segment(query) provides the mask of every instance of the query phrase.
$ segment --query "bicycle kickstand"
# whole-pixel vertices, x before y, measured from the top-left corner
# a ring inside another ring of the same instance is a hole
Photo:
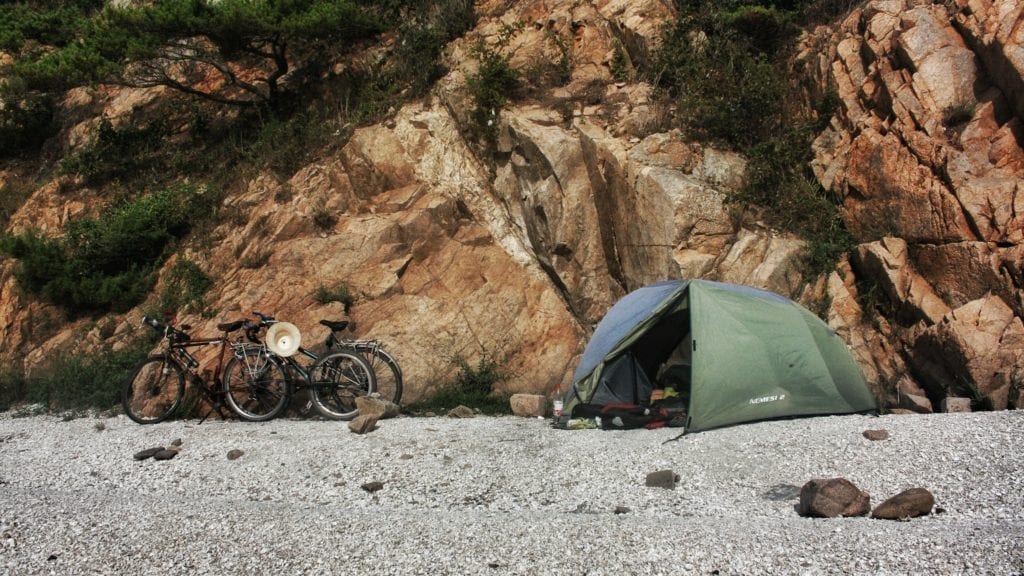
[[[197,425],[201,425],[210,415],[213,411],[213,408],[209,408],[199,421]]]
[[[214,400],[211,407],[207,411],[205,415],[201,418],[198,424],[201,424],[216,410],[221,420],[223,421],[227,420],[227,416],[230,415],[230,411],[227,412],[223,404],[220,400]]]

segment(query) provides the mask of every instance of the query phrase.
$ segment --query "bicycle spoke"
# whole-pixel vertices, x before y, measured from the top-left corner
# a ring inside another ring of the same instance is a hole
[[[400,402],[402,391],[402,375],[396,361],[380,348],[376,346],[362,354],[370,365],[375,377],[376,385],[375,389],[382,399],[390,401],[396,404]]]
[[[179,367],[164,356],[153,356],[140,363],[122,392],[122,405],[127,415],[133,420],[141,424],[157,423],[164,420],[176,411],[182,400],[184,389],[183,375]]]
[[[263,354],[246,354],[231,360],[225,370],[225,395],[228,406],[241,417],[253,421],[262,421],[275,417],[286,408],[288,397],[285,377],[281,367]]]
[[[268,411],[278,404],[282,395],[268,390],[264,389],[262,390],[248,390],[248,396],[243,405],[247,412],[258,413],[264,413]]]
[[[357,409],[355,402],[358,397],[365,396],[373,392],[375,384],[371,370],[364,360],[357,355],[346,353],[334,353],[323,358],[315,365],[310,374],[314,403],[319,411],[326,417],[334,419],[350,419],[356,415]]]
[[[402,394],[403,382],[402,372],[397,360],[387,352],[379,341],[373,340],[369,341],[341,341],[338,345],[341,351],[359,355],[369,366],[375,378],[375,393],[382,399],[390,401],[396,404],[400,404]]]

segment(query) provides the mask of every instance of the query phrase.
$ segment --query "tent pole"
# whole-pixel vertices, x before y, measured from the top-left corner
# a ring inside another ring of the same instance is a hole
[[[681,438],[687,434],[687,429],[684,429],[684,431],[675,437],[666,440],[662,443],[663,445],[672,442],[680,440]]]

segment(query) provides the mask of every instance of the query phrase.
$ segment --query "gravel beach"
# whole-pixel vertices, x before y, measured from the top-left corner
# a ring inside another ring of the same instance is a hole
[[[180,421],[142,427],[125,418],[0,417],[0,572],[6,574],[556,574],[580,575],[669,574],[1024,574],[1024,411],[926,415],[825,417],[750,424],[677,437],[678,429],[618,431],[552,429],[546,420],[505,417],[390,419],[365,436],[350,433],[345,423],[282,419],[265,423]],[[795,513],[800,487],[813,478],[845,477],[870,494],[872,507],[908,488],[923,487],[935,494],[937,513],[903,522],[858,518],[808,519]],[[181,440],[180,453],[170,461],[134,460],[135,452]],[[647,473],[670,469],[681,477],[675,489],[645,486]],[[887,429],[888,440],[871,442],[861,434],[868,429]],[[376,492],[363,487],[379,481]]]

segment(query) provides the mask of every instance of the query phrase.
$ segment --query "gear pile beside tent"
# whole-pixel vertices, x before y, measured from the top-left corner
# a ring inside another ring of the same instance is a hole
[[[655,283],[631,292],[614,305],[597,327],[578,366],[564,401],[563,425],[571,418],[596,417],[602,427],[627,427],[650,419],[646,425],[684,425],[689,433],[739,423],[786,417],[867,412],[877,410],[876,400],[845,343],[819,317],[792,301],[775,293],[744,286],[701,280],[677,280]]]

